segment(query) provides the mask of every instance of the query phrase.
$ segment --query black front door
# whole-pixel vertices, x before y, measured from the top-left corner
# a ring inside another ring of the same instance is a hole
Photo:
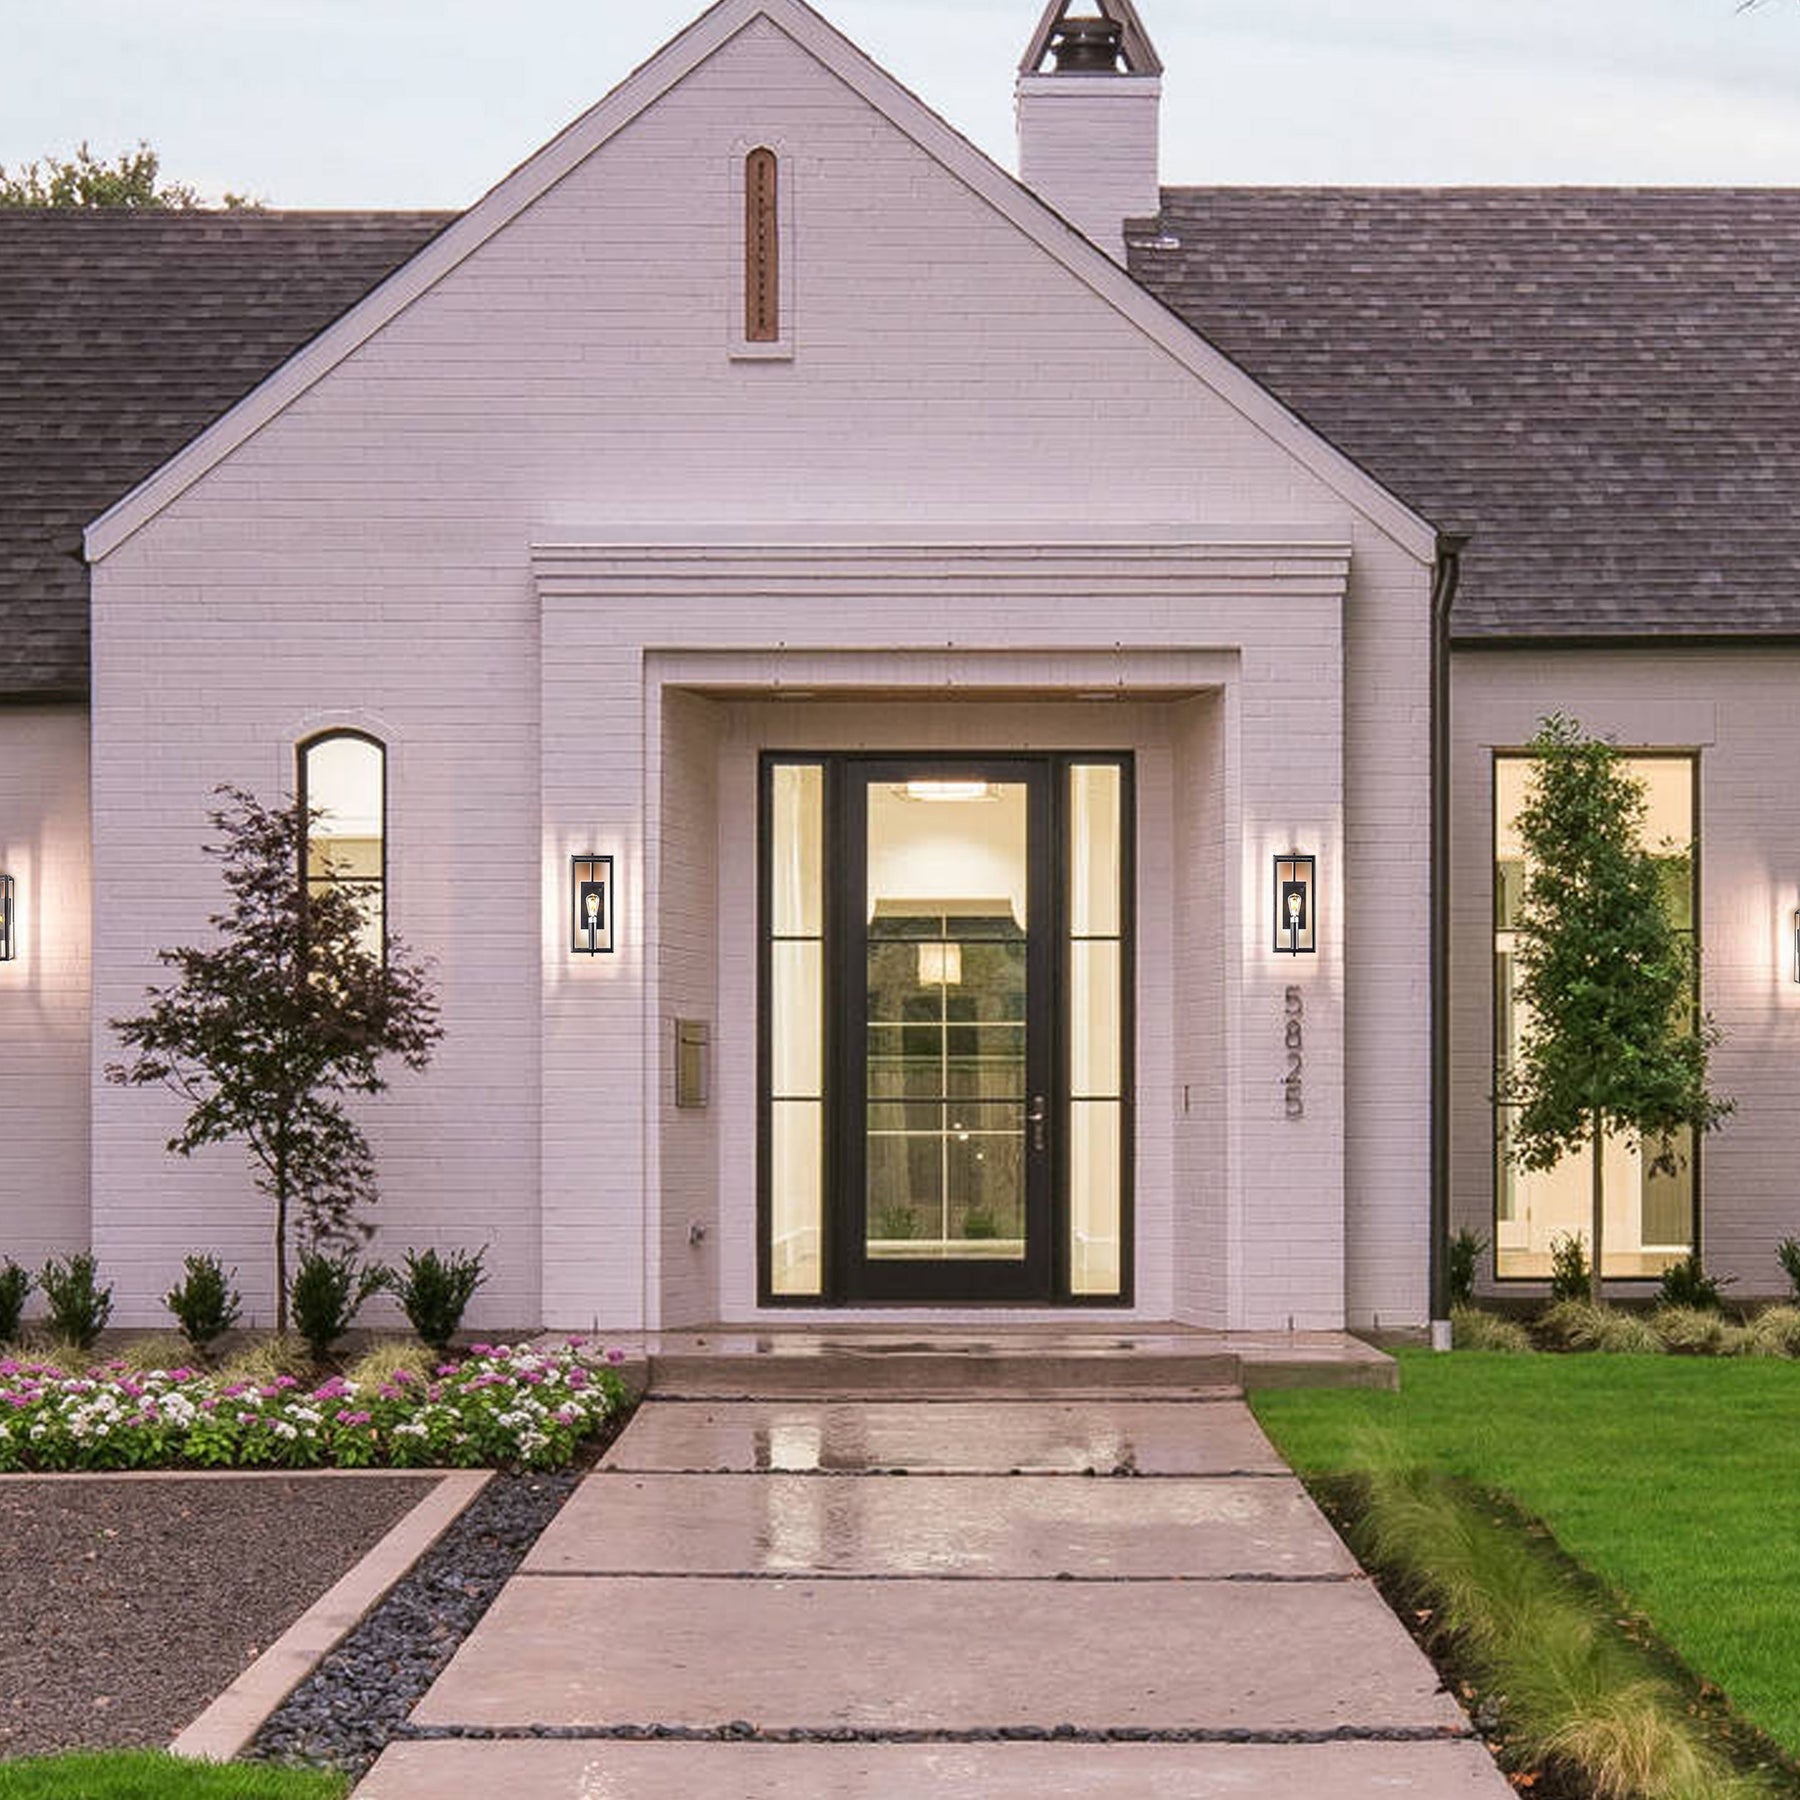
[[[933,1302],[1049,1299],[1051,1288],[1052,1109],[1056,964],[1047,861],[1050,833],[1050,768],[1038,761],[913,759],[846,763],[838,789],[839,902],[833,1040],[841,1052],[832,1119],[838,1154],[837,1286],[849,1300]]]
[[[1129,1300],[1131,1260],[1131,758],[1119,753],[972,756],[770,753],[763,758],[760,899],[759,1291],[765,1304],[1116,1304]]]

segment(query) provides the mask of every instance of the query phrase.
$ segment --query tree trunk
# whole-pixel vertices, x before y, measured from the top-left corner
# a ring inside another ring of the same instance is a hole
[[[288,1186],[286,1146],[278,1141],[274,1174],[276,1209],[275,1232],[276,1328],[278,1336],[286,1337],[288,1328],[287,1220]]]
[[[1603,1303],[1602,1263],[1604,1230],[1604,1137],[1605,1115],[1602,1109],[1595,1108],[1592,1117],[1591,1226],[1591,1258],[1589,1274],[1589,1299],[1597,1307]]]

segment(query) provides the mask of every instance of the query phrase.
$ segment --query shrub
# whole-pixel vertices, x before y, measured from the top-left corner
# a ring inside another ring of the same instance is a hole
[[[361,1266],[351,1251],[333,1257],[314,1248],[301,1253],[291,1296],[294,1325],[318,1364],[327,1361],[332,1347],[348,1330],[363,1303],[388,1282],[388,1272],[379,1265]]]
[[[164,1332],[132,1338],[119,1348],[116,1361],[135,1372],[161,1371],[183,1366],[193,1360],[193,1348],[184,1337],[174,1333]],[[41,1360],[55,1361],[56,1357],[47,1350]]]
[[[1800,1357],[1800,1306],[1776,1305],[1764,1309],[1747,1327],[1747,1353],[1752,1355]]]
[[[1716,1311],[1723,1310],[1722,1286],[1731,1284],[1733,1277],[1717,1278],[1705,1274],[1698,1251],[1666,1267],[1661,1279],[1660,1301],[1664,1306]]]
[[[1606,1306],[1595,1306],[1585,1299],[1571,1299],[1555,1303],[1537,1320],[1537,1330],[1543,1341],[1558,1350],[1620,1354],[1663,1354],[1665,1344],[1649,1321],[1636,1314],[1621,1312]]]
[[[419,1253],[407,1250],[401,1270],[387,1272],[384,1283],[392,1289],[419,1339],[441,1357],[458,1329],[470,1299],[487,1278],[483,1268],[485,1246],[470,1254],[458,1250],[443,1258],[434,1247]]]
[[[245,1346],[226,1359],[219,1372],[221,1381],[258,1386],[270,1385],[283,1377],[302,1378],[312,1373],[313,1360],[304,1343],[297,1336],[276,1334]]]
[[[1696,1307],[1662,1306],[1653,1314],[1652,1323],[1668,1350],[1674,1354],[1714,1356],[1730,1356],[1750,1353],[1753,1347],[1752,1333],[1746,1328],[1729,1323],[1717,1310]]]
[[[33,1278],[27,1270],[9,1259],[0,1268],[0,1344],[18,1341],[24,1304],[33,1284]]]
[[[98,1287],[96,1261],[90,1252],[80,1252],[65,1258],[49,1258],[37,1277],[50,1309],[50,1323],[54,1335],[84,1351],[91,1350],[112,1314],[112,1286]]]
[[[1466,1305],[1455,1305],[1451,1314],[1454,1347],[1461,1349],[1508,1353],[1531,1353],[1534,1348],[1529,1333],[1517,1321]]]
[[[397,1377],[402,1377],[401,1384],[414,1379],[427,1379],[434,1375],[439,1361],[423,1343],[391,1338],[375,1344],[357,1358],[346,1371],[346,1378],[360,1388],[375,1389],[395,1383]]]
[[[1448,1279],[1452,1308],[1471,1306],[1473,1299],[1478,1262],[1488,1249],[1488,1242],[1469,1229],[1460,1229],[1450,1240],[1448,1247]]]
[[[1782,1241],[1777,1250],[1778,1259],[1788,1277],[1794,1298],[1800,1302],[1800,1239],[1789,1237]]]
[[[1552,1271],[1551,1276],[1551,1299],[1555,1301],[1589,1298],[1589,1268],[1584,1238],[1578,1232],[1556,1236],[1551,1242]]]
[[[236,1325],[241,1315],[241,1298],[226,1275],[217,1256],[209,1254],[184,1258],[184,1278],[164,1296],[164,1303],[175,1318],[185,1339],[197,1354],[204,1356],[213,1342]]]

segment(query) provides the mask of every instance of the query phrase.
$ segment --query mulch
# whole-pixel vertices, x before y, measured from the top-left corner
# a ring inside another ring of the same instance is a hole
[[[287,1475],[120,1479],[101,1476],[0,1478],[0,1758],[65,1749],[155,1745],[173,1738],[434,1486],[433,1476]]]

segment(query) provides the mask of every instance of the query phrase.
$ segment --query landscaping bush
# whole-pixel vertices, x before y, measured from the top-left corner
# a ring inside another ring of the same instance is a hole
[[[141,1374],[117,1359],[79,1374],[43,1361],[0,1360],[0,1473],[200,1467],[561,1467],[628,1398],[614,1368],[618,1352],[595,1358],[572,1339],[557,1351],[477,1345],[468,1361],[418,1377],[402,1367],[374,1386],[338,1376],[310,1387],[288,1374],[262,1384],[184,1367]]]
[[[407,1250],[401,1269],[388,1272],[385,1278],[422,1343],[441,1356],[446,1353],[472,1296],[487,1278],[483,1268],[485,1245],[471,1254],[458,1250],[443,1258],[434,1247],[419,1253]]]
[[[1800,1306],[1778,1305],[1766,1308],[1749,1323],[1746,1334],[1748,1353],[1754,1355],[1795,1357],[1800,1355]]]
[[[314,1360],[303,1341],[296,1336],[276,1334],[253,1342],[236,1351],[226,1359],[220,1371],[222,1380],[267,1386],[285,1376],[303,1379],[313,1373]]]
[[[1551,1276],[1551,1300],[1558,1301],[1590,1298],[1590,1279],[1585,1240],[1577,1233],[1558,1235],[1551,1242],[1552,1271]]]
[[[1551,1551],[1497,1505],[1436,1472],[1387,1468],[1366,1477],[1366,1501],[1352,1535],[1360,1559],[1394,1578],[1440,1637],[1454,1638],[1503,1715],[1505,1731],[1529,1759],[1576,1772],[1596,1800],[1768,1800],[1772,1789],[1759,1777],[1738,1772],[1695,1722],[1688,1692],[1619,1626],[1607,1595],[1581,1591]]]
[[[15,1342],[19,1339],[24,1304],[33,1284],[32,1275],[25,1269],[9,1259],[0,1268],[0,1344]]]
[[[1593,1351],[1618,1354],[1662,1354],[1667,1346],[1652,1324],[1640,1315],[1618,1311],[1608,1306],[1594,1306],[1584,1298],[1558,1301],[1537,1320],[1537,1331],[1544,1343],[1564,1351]]]
[[[87,1352],[97,1340],[112,1313],[112,1287],[98,1287],[96,1263],[91,1253],[83,1252],[64,1258],[49,1258],[38,1275],[38,1283],[48,1303],[50,1323],[53,1335]]]
[[[1788,1277],[1795,1301],[1800,1301],[1800,1239],[1789,1237],[1782,1241],[1777,1250],[1778,1259]]]
[[[237,1324],[241,1315],[241,1298],[226,1275],[217,1256],[209,1254],[184,1258],[184,1278],[164,1296],[164,1303],[175,1318],[185,1339],[196,1353],[204,1358],[211,1344]]]
[[[1449,1241],[1447,1263],[1450,1298],[1453,1310],[1459,1307],[1469,1307],[1473,1301],[1475,1279],[1480,1258],[1488,1248],[1488,1243],[1471,1230],[1464,1228],[1455,1233]]]
[[[388,1282],[388,1271],[379,1265],[360,1266],[353,1252],[331,1256],[313,1248],[301,1253],[291,1296],[294,1325],[318,1365],[327,1362],[332,1347],[349,1329],[362,1304]]]
[[[1534,1346],[1526,1329],[1516,1321],[1466,1305],[1452,1306],[1451,1321],[1454,1348],[1461,1350],[1477,1350],[1515,1354],[1532,1353]]]
[[[1698,1307],[1662,1306],[1652,1316],[1652,1324],[1671,1354],[1711,1356],[1728,1356],[1748,1353],[1753,1345],[1749,1331],[1726,1320],[1719,1311]]]
[[[1705,1273],[1699,1255],[1696,1251],[1666,1268],[1661,1278],[1660,1301],[1664,1306],[1716,1311],[1722,1311],[1724,1304],[1722,1287],[1731,1284],[1733,1277],[1715,1278]]]

